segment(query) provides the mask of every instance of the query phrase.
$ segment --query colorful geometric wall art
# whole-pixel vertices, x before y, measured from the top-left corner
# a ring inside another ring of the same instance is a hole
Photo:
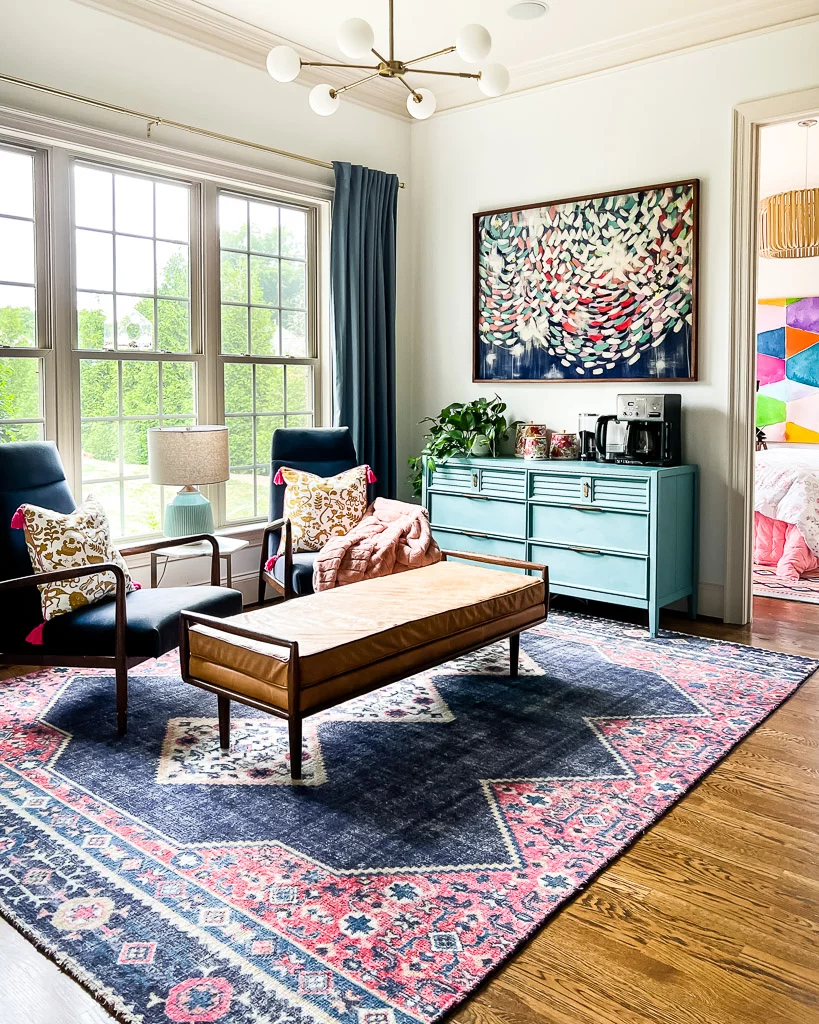
[[[693,180],[483,212],[474,215],[474,381],[491,381],[696,380],[696,275],[698,240],[698,181]]]
[[[759,385],[757,400],[757,426],[763,429],[768,440],[775,442],[819,443],[819,297],[788,298],[760,300],[757,307],[757,378]]]

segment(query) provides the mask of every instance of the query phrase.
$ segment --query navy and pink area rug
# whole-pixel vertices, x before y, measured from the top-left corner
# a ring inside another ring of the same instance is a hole
[[[114,735],[113,678],[104,671],[50,670],[0,683],[0,913],[122,1021],[261,1024],[427,1024],[451,1011],[553,913],[654,822],[818,667],[806,659],[669,633],[651,641],[643,629],[603,620],[558,614],[523,637],[519,680],[508,679],[506,644],[459,660],[311,719],[305,735],[304,780],[290,784],[283,725],[235,704],[231,753],[218,749],[215,698],[180,682],[174,657],[144,666],[132,676],[129,734],[121,740]]]

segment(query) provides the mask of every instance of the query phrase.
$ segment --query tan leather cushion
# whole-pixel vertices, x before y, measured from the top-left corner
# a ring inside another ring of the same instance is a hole
[[[541,579],[449,561],[403,573],[366,581],[234,616],[224,621],[258,632],[298,643],[302,691],[321,686],[323,695],[304,694],[302,708],[375,682],[381,669],[363,673],[365,668],[382,664],[384,676],[410,673],[414,666],[459,650],[503,632],[500,620],[509,620],[511,630],[544,617],[544,585]],[[191,675],[285,708],[289,650],[234,636],[200,625],[190,631]],[[340,686],[322,686],[335,679]],[[485,629],[494,622],[499,629]],[[429,652],[431,644],[439,654]]]

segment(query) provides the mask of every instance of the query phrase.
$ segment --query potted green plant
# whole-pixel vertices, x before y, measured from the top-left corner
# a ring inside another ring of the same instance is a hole
[[[411,471],[409,479],[413,487],[413,494],[418,497],[421,492],[421,479],[424,459],[434,470],[436,461],[445,462],[450,458],[474,455],[497,455],[500,443],[508,438],[508,430],[505,415],[506,405],[496,394],[493,399],[480,398],[467,403],[454,403],[444,409],[435,417],[428,417],[420,422],[430,424],[420,457],[411,458],[409,462]]]

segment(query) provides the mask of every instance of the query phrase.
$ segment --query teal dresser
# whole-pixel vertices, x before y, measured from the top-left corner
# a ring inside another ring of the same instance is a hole
[[[694,465],[663,468],[621,466],[581,461],[529,461],[513,458],[457,458],[424,470],[423,503],[428,508],[435,538],[443,549],[502,555],[548,565],[552,593],[648,609],[650,635],[657,634],[660,607],[687,597],[690,616],[696,616],[698,472]]]

